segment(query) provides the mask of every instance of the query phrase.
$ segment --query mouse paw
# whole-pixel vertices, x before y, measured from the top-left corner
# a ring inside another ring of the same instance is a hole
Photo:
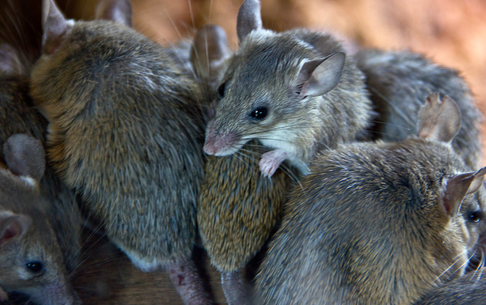
[[[263,154],[261,159],[259,163],[260,169],[263,175],[267,177],[271,177],[273,175],[280,165],[287,157],[288,156],[286,152],[282,150],[277,149]]]
[[[6,301],[8,298],[8,296],[6,292],[0,287],[0,302]]]

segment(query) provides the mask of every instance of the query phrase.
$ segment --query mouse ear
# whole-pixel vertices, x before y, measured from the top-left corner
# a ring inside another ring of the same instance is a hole
[[[346,55],[342,52],[337,52],[323,59],[311,60],[305,62],[298,73],[296,82],[292,91],[300,97],[311,96],[320,96],[332,90],[339,82],[344,66]]]
[[[447,181],[444,194],[443,201],[446,212],[451,216],[458,215],[456,214],[460,212],[463,200],[466,195],[476,193],[483,184],[484,176],[486,173],[486,167],[484,167],[476,172],[472,172],[456,175],[452,177]]]
[[[62,44],[64,36],[71,27],[53,0],[43,0],[43,13],[42,24],[44,33],[42,41],[43,51],[46,54],[53,54],[59,47]]]
[[[45,168],[45,152],[40,141],[24,134],[15,134],[17,135],[10,136],[3,146],[3,150],[6,163],[10,171],[15,174],[21,176],[28,176],[39,182],[44,174]]]
[[[13,213],[9,211],[0,211],[0,246],[5,243],[19,238],[23,236],[30,226],[31,222],[31,218],[25,215],[18,215]]]
[[[10,45],[3,42],[0,46],[0,71],[6,74],[10,74],[17,75],[22,73],[22,63],[20,59],[19,54],[16,49],[15,49]]]
[[[219,26],[211,24],[207,24],[198,29],[194,38],[191,49],[190,60],[196,71],[196,74],[201,78],[207,79],[216,73],[217,69],[221,67],[222,63],[231,55],[231,51],[228,45],[227,37],[225,31]]]
[[[100,0],[96,7],[95,15],[95,19],[101,19],[115,21],[119,22],[127,26],[132,27],[132,6],[130,0]]]
[[[244,40],[249,33],[254,30],[258,30],[262,28],[262,22],[261,15],[260,11],[261,5],[259,0],[245,0],[242,4],[239,10],[237,18],[237,33],[240,43]]]
[[[452,99],[445,95],[441,101],[438,92],[430,94],[427,98],[425,104],[421,109],[419,117],[418,137],[425,139],[445,142],[450,143],[460,130],[461,124],[461,113],[456,103]]]

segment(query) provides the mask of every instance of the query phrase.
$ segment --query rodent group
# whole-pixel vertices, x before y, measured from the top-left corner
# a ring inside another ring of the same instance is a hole
[[[278,33],[263,28],[258,0],[244,0],[237,17],[238,50],[230,49],[223,29],[209,24],[198,29],[192,37],[172,47],[160,46],[132,28],[130,0],[99,0],[94,21],[75,21],[66,19],[53,0],[42,0],[42,54],[30,68],[20,63],[16,49],[9,45],[0,45],[0,140],[4,154],[0,166],[0,264],[0,302],[9,300],[11,294],[20,294],[39,305],[83,303],[70,281],[80,261],[82,218],[92,219],[137,268],[147,273],[165,267],[184,304],[213,304],[212,296],[193,257],[195,246],[204,248],[212,265],[221,273],[221,281],[227,304],[443,304],[446,294],[461,302],[461,291],[474,293],[475,300],[486,300],[486,294],[473,287],[482,284],[486,197],[483,181],[486,170],[478,165],[481,154],[479,123],[482,117],[464,80],[454,70],[437,65],[421,55],[406,51],[361,50],[348,55],[340,42],[330,34],[301,28]],[[258,272],[254,280],[242,272],[259,251]]]

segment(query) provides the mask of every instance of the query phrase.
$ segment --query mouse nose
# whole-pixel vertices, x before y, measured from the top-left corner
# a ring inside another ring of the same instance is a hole
[[[209,155],[213,155],[217,153],[217,150],[215,146],[215,139],[213,138],[209,140],[206,140],[206,142],[204,145],[203,149],[205,153]]]

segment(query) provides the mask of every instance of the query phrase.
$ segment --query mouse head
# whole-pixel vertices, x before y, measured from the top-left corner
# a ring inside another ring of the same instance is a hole
[[[215,116],[208,124],[204,149],[206,153],[219,156],[229,155],[239,150],[243,144],[252,139],[267,140],[275,138],[275,143],[287,140],[283,133],[310,134],[308,128],[300,127],[308,118],[307,114],[317,111],[314,100],[334,89],[340,80],[345,61],[345,54],[341,52],[332,52],[324,56],[311,45],[288,32],[276,33],[261,28],[260,1],[246,0],[240,8],[237,23],[237,31],[240,42],[239,49],[229,61],[226,71],[217,89],[218,97]]]
[[[45,214],[46,201],[40,196],[39,182],[43,175],[45,167],[45,154],[40,141],[26,135],[19,134],[10,137],[4,145],[3,150],[8,169],[0,169],[0,291],[16,292],[28,295],[32,300],[39,304],[74,304],[76,298],[74,292],[67,280],[67,274],[61,250],[58,244],[56,236]]]

